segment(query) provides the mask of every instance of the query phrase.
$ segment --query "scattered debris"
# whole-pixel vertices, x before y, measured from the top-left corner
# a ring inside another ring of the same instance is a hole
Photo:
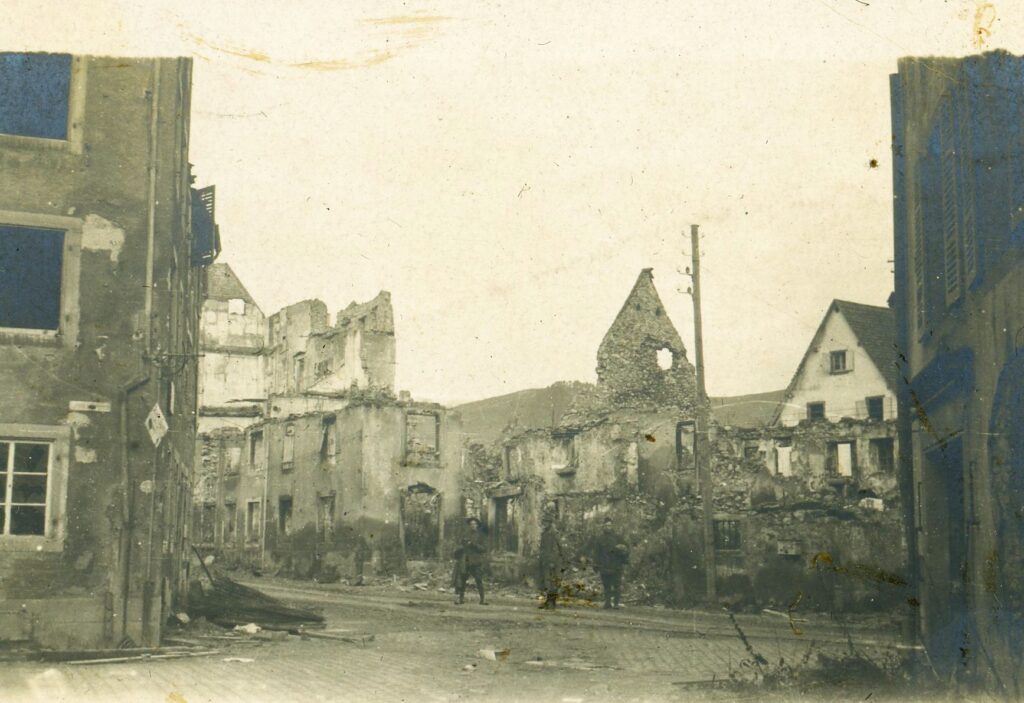
[[[234,627],[234,631],[240,632],[251,635],[255,635],[263,629],[254,623],[249,623],[245,625],[237,625]]]
[[[172,646],[195,647],[201,646],[201,644],[198,640],[176,637],[168,637],[166,636],[161,639],[163,644]]]
[[[367,633],[365,634],[357,634],[347,635],[333,634],[322,632],[312,632],[299,629],[291,632],[306,638],[340,641],[355,644],[364,645],[375,640],[375,635]]]
[[[478,668],[476,664],[468,664],[463,667],[463,671],[474,671]]]
[[[550,661],[537,658],[536,659],[525,661],[525,664],[538,667],[559,668],[563,668],[584,671],[593,671],[614,668],[607,666],[594,664],[577,658],[572,658],[560,661]]]
[[[320,624],[324,622],[323,616],[308,610],[286,606],[282,602],[255,589],[244,586],[222,575],[212,573],[204,562],[203,568],[206,578],[191,582],[189,592],[189,616],[194,617],[204,617],[211,622],[225,627],[244,626],[257,626],[263,629],[287,630],[300,627]]]
[[[142,654],[134,656],[124,656],[97,658],[93,658],[64,661],[63,663],[67,665],[93,665],[145,661],[209,656],[221,653],[217,650],[202,650],[200,651],[182,651],[162,653],[154,653]]]
[[[33,658],[38,661],[66,663],[90,660],[99,660],[115,658],[151,656],[161,654],[180,654],[198,650],[194,647],[182,646],[167,646],[160,648],[142,648],[138,647],[94,650],[70,650],[42,651],[36,652]]]
[[[477,656],[492,661],[505,660],[509,657],[511,650],[506,648],[501,650],[489,649],[482,649],[477,652]]]
[[[225,662],[236,663],[254,663],[256,659],[244,657],[227,657],[221,660]]]

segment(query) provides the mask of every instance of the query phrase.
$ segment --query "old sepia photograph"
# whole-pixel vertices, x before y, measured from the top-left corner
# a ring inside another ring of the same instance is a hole
[[[501,703],[923,701],[1024,701],[1024,5],[974,0],[379,1],[279,0],[3,0],[0,27],[0,701],[13,703],[470,702]]]

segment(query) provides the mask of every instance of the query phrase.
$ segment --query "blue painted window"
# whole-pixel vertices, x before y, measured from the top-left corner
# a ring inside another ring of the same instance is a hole
[[[60,320],[64,231],[41,229],[4,225],[0,225],[0,327],[49,330],[58,330]]]
[[[71,64],[71,56],[66,54],[37,54],[0,52],[0,133],[32,137],[63,140],[67,138],[68,110]]]

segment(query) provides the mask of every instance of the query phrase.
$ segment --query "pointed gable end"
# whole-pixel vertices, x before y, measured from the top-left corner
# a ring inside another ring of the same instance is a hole
[[[617,405],[692,408],[696,400],[694,370],[679,334],[669,318],[662,301],[654,285],[652,269],[643,269],[599,347],[597,358],[598,385],[606,392],[610,401]]]
[[[785,401],[779,405],[773,424],[795,420],[794,413],[802,415],[804,402],[823,403],[828,417],[859,416],[864,412],[856,406],[869,396],[894,395],[898,381],[895,340],[896,328],[892,309],[835,299],[831,302],[808,347],[787,389]],[[830,350],[826,349],[829,335],[835,332],[844,333],[848,342],[841,351],[840,368],[831,368]],[[837,378],[854,371],[855,386],[845,382],[842,389],[823,381],[829,377]],[[879,372],[864,376],[865,364]]]
[[[251,305],[255,305],[256,303],[238,277],[227,263],[214,263],[206,269],[207,281],[207,299],[224,301],[235,299],[240,299]]]
[[[896,333],[896,322],[892,309],[885,307],[867,305],[843,300],[834,300],[833,305],[844,317],[858,339],[862,347],[885,379],[890,389],[895,392],[899,380],[897,360]]]

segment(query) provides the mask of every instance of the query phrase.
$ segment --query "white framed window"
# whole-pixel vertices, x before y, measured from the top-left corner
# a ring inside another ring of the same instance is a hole
[[[77,218],[0,210],[0,268],[3,272],[0,282],[0,343],[75,344],[78,338],[80,257],[83,221]]]
[[[65,54],[0,52],[0,142],[5,146],[68,150],[76,154],[82,153],[83,147],[82,129],[85,99],[86,58]]]
[[[833,374],[839,374],[852,370],[852,365],[850,356],[846,350],[837,350],[829,352],[829,371]]]
[[[64,427],[21,425],[0,425],[0,526],[0,551],[57,551],[63,546],[67,466],[70,441],[70,430]]]

